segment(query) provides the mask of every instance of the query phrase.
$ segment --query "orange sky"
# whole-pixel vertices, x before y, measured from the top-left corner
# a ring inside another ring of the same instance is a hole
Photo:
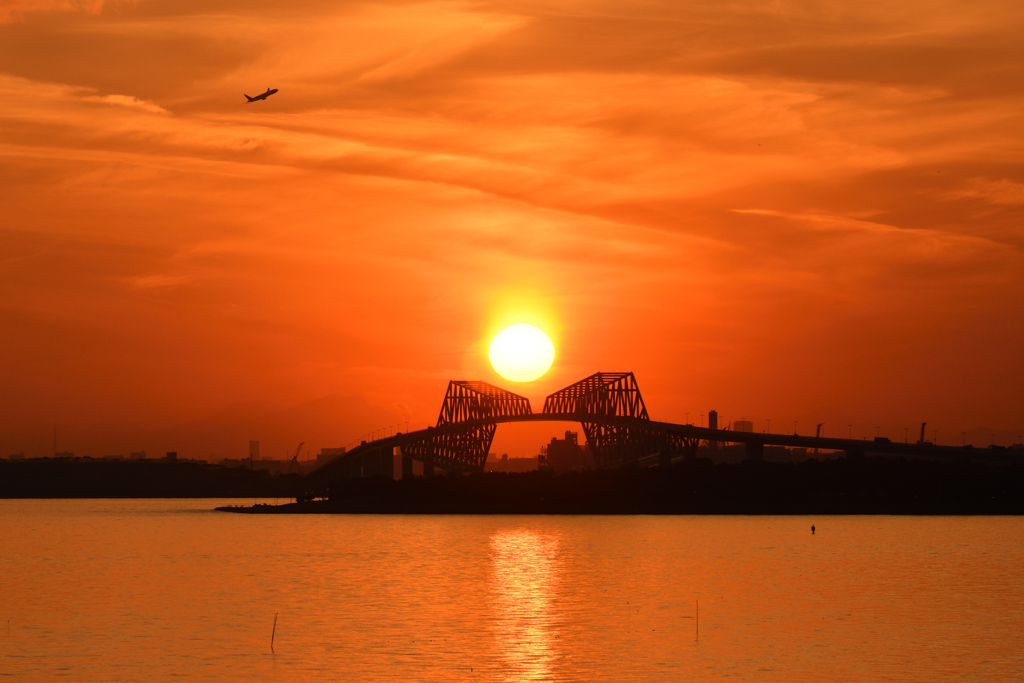
[[[242,455],[248,438],[263,438],[273,455],[304,439],[316,448],[345,443],[384,423],[433,423],[448,379],[484,379],[530,396],[538,408],[545,394],[597,371],[634,370],[653,418],[680,421],[717,407],[726,422],[743,417],[806,433],[822,420],[835,437],[854,429],[899,438],[926,419],[942,441],[959,443],[961,430],[998,431],[1006,444],[1024,431],[1024,162],[1024,5],[1014,2],[465,2],[411,3],[7,0],[0,9],[0,453],[49,454],[56,422],[65,448],[83,455],[177,448],[184,455]],[[552,334],[558,353],[552,373],[530,386],[502,382],[486,363],[489,336],[512,321],[538,324]],[[333,395],[331,406],[263,437],[247,426],[226,440],[173,430],[200,421],[217,434],[218,415],[290,410]],[[269,86],[281,91],[263,103],[244,102]],[[525,451],[535,447],[507,436],[497,445]]]

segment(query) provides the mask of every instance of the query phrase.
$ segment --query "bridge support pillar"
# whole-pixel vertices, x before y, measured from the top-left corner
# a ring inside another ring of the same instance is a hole
[[[408,479],[413,477],[413,461],[411,457],[405,456],[403,455],[401,459],[401,473],[402,479]]]
[[[763,460],[764,456],[764,444],[762,443],[749,442],[745,444],[746,456],[748,460]]]
[[[381,448],[365,454],[361,459],[361,477],[383,476],[387,478],[393,478],[394,474],[394,465],[392,448]]]
[[[423,478],[431,478],[435,475],[434,469],[434,465],[429,463],[423,463]]]
[[[363,457],[363,477],[373,477],[379,473],[379,452],[370,452]]]
[[[358,457],[346,456],[344,462],[342,476],[345,479],[353,479],[361,476],[360,468],[361,464],[361,458]]]

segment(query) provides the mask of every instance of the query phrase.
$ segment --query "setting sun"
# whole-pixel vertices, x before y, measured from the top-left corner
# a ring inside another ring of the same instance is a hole
[[[504,329],[494,337],[489,348],[489,358],[494,369],[505,379],[516,382],[527,382],[535,380],[545,374],[552,365],[554,358],[554,347],[548,336],[537,327],[525,324],[517,324]]]

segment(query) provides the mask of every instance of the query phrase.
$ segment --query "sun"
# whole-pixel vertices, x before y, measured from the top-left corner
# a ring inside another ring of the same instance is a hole
[[[496,372],[505,379],[516,382],[527,382],[532,381],[544,375],[552,365],[555,353],[553,344],[547,335],[537,327],[526,324],[517,324],[505,328],[494,337],[489,348],[489,358]]]

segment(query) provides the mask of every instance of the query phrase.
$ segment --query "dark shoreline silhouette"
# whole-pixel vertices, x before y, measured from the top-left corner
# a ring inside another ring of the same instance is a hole
[[[329,499],[275,506],[228,507],[227,511],[254,513],[518,514],[927,514],[972,515],[1024,514],[1024,463],[997,464],[979,461],[956,462],[875,457],[859,457],[785,463],[761,461],[717,464],[705,458],[681,462],[669,468],[629,468],[572,472],[555,476],[548,472],[496,473],[397,480],[379,477],[344,480],[331,486]],[[0,461],[0,498],[295,498],[302,485],[298,475],[274,476],[244,468],[213,467],[191,462],[36,459],[21,461]]]
[[[293,498],[301,478],[297,475],[274,476],[263,470],[251,470],[247,468],[212,466],[197,462],[154,460],[145,461],[40,458],[17,461],[0,460],[0,498],[235,498]]]
[[[671,469],[639,468],[575,472],[554,476],[547,472],[515,473],[491,473],[459,477],[415,478],[395,481],[382,477],[346,480],[333,485],[329,499],[283,505],[219,508],[224,511],[269,514],[296,513],[477,514],[886,514],[1011,515],[1024,514],[1024,464],[994,465],[986,463],[925,461],[885,458],[839,458],[825,461],[811,460],[799,463],[746,462],[720,465],[703,459],[675,464]]]

